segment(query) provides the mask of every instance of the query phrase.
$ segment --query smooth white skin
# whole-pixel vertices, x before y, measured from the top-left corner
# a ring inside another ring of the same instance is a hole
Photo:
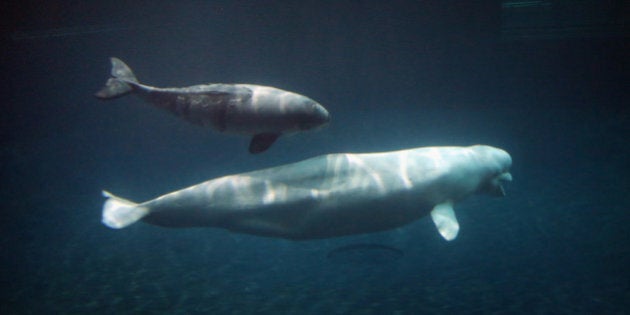
[[[148,223],[170,227],[186,227],[203,226],[224,228],[233,231],[258,235],[298,239],[311,239],[372,232],[396,228],[428,214],[436,205],[448,202],[456,202],[505,176],[511,165],[511,159],[508,153],[500,149],[482,145],[466,147],[429,147],[382,153],[358,154],[330,154],[287,165],[214,179],[182,190],[176,191],[138,205],[149,213],[142,219]]]

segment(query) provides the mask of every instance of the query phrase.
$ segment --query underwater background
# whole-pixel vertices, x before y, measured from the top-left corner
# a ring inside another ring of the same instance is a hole
[[[629,167],[630,133],[628,30],[629,7],[624,1],[106,1],[25,1],[5,6],[2,56],[1,175],[0,266],[1,314],[626,314],[630,313],[630,171]],[[221,229],[167,229],[140,223],[116,231],[101,225],[102,189],[140,202],[219,176],[295,162],[318,155],[337,152],[376,152],[426,146],[485,144],[503,148],[513,156],[513,182],[506,184],[506,198],[473,196],[455,206],[461,229],[456,241],[443,241],[428,216],[398,229],[378,233],[312,241],[293,241],[236,234]],[[126,61],[143,84],[178,87],[213,82],[269,85],[307,95],[325,106],[333,116],[329,127],[282,138],[262,155],[247,153],[248,137],[224,135],[193,125],[157,109],[132,96],[102,103],[93,96],[109,76],[111,55]]]

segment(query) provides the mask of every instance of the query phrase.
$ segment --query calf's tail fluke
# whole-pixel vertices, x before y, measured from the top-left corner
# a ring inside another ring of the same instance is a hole
[[[112,77],[108,79],[104,87],[94,95],[100,99],[111,99],[125,95],[132,91],[135,85],[140,84],[130,68],[121,60],[111,56],[111,61],[112,65],[111,74]]]
[[[148,209],[128,200],[116,196],[106,191],[103,191],[103,196],[107,198],[103,206],[102,219],[102,223],[111,228],[118,229],[123,228],[136,222],[141,219],[149,213]]]

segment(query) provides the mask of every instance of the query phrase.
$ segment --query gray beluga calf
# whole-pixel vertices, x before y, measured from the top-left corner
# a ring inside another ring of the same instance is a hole
[[[497,196],[505,195],[501,182],[512,180],[509,170],[512,162],[509,154],[501,149],[483,145],[466,147],[428,147],[389,152],[360,154],[329,154],[286,165],[213,179],[139,204],[102,192],[107,199],[103,207],[102,222],[112,228],[123,228],[139,220],[163,227],[215,227],[248,234],[293,239],[315,239],[381,231],[402,226],[429,214],[441,235],[447,240],[454,240],[460,228],[453,209],[453,204],[474,193],[487,193]]]
[[[280,135],[313,129],[327,124],[330,120],[330,115],[323,106],[306,96],[272,87],[247,84],[212,84],[198,85],[180,88],[159,88],[140,84],[130,68],[120,59],[111,57],[112,67],[111,76],[104,87],[94,95],[98,98],[105,100],[116,98],[131,93],[137,94],[156,107],[164,109],[194,124],[210,127],[219,132],[252,136],[249,147],[250,153],[259,153],[267,150]]]

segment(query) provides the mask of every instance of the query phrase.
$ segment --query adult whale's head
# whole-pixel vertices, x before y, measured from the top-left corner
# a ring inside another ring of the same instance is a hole
[[[476,145],[471,147],[477,156],[480,163],[486,170],[487,177],[479,187],[479,192],[500,197],[505,196],[505,191],[502,185],[502,182],[512,180],[512,176],[509,172],[512,162],[511,156],[505,151],[501,149],[484,145]]]

